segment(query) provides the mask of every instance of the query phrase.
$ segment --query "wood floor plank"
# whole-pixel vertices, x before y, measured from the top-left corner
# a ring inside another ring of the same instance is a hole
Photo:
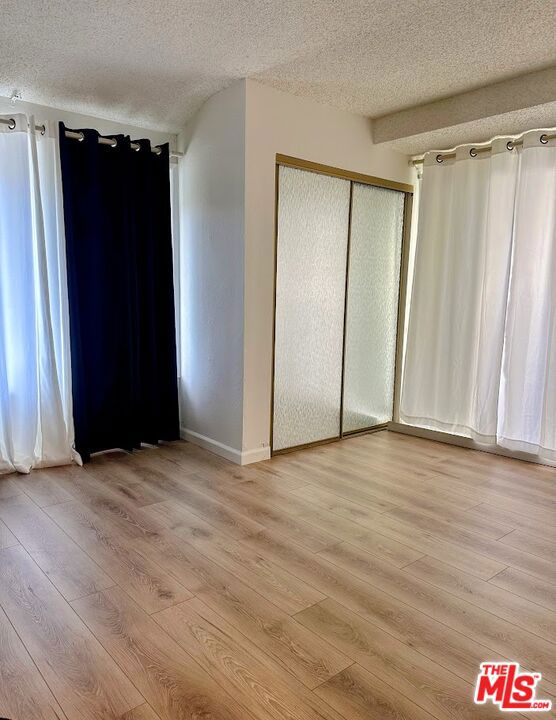
[[[228,481],[233,478],[234,473],[243,471],[235,465],[232,469],[232,464],[217,455],[204,451],[191,443],[183,442],[160,445],[156,452],[168,462],[171,462],[186,473],[192,473],[209,468],[222,477],[227,476]],[[136,461],[140,463],[141,459],[138,455]],[[223,469],[225,474],[220,474]]]
[[[363,448],[352,450],[349,455],[337,459],[326,457],[320,458],[316,464],[323,469],[338,471],[341,467],[351,475],[355,482],[358,477],[382,486],[386,481],[388,485],[392,484],[400,490],[415,491],[415,500],[424,499],[422,493],[425,481],[432,474],[437,472],[428,460],[422,461],[417,456],[407,457],[400,453],[392,453],[387,457],[379,457],[376,453],[370,454]],[[451,504],[452,498],[449,489],[439,491],[439,500],[444,499],[446,503]]]
[[[397,507],[392,503],[378,501],[374,502],[370,496],[363,495],[363,502],[357,502],[357,492],[353,499],[348,499],[314,484],[305,484],[290,490],[290,494],[312,503],[316,506],[355,522],[366,523],[372,523],[377,515]]]
[[[544,537],[535,536],[529,532],[521,530],[515,530],[500,539],[501,543],[508,545],[514,548],[540,557],[550,562],[556,562],[556,542],[552,542]],[[554,580],[556,583],[556,575]]]
[[[304,470],[305,476],[309,478],[311,483],[345,494],[346,489],[362,491],[382,500],[397,505],[408,505],[441,511],[443,508],[459,510],[471,507],[479,501],[472,499],[468,500],[460,495],[444,487],[426,486],[422,483],[417,484],[407,481],[400,481],[394,472],[375,473],[369,468],[364,465],[350,468],[347,463],[331,467],[329,461],[324,460]],[[297,461],[294,466],[302,473],[306,461]]]
[[[300,478],[305,478],[309,483],[309,487],[301,488],[292,492],[307,497],[315,489],[325,491],[342,499],[355,503],[375,512],[380,513],[398,506],[403,500],[397,497],[394,498],[383,492],[373,494],[373,489],[364,483],[358,484],[346,482],[342,475],[337,473],[327,473],[323,471],[316,473],[311,469],[303,472],[299,463],[295,468],[296,476]]]
[[[398,541],[387,534],[364,529],[356,524],[325,511],[305,509],[298,516],[310,524],[314,525],[337,537],[338,543],[346,541],[362,547],[378,557],[389,562],[397,567],[401,567],[423,556],[424,553]]]
[[[207,473],[193,475],[191,479],[201,495],[214,498],[218,497],[225,501],[228,507],[240,508],[250,517],[256,517],[259,524],[259,531],[265,527],[273,528],[288,534],[292,540],[315,552],[338,542],[338,538],[300,519],[295,515],[290,515],[274,507],[266,501],[257,499],[240,490],[238,486],[220,486],[212,481]],[[195,513],[197,508],[190,507]],[[246,534],[252,534],[257,531],[253,531]],[[210,522],[210,518],[205,518]]]
[[[17,495],[6,499],[0,499],[0,517],[6,521],[18,540],[66,599],[71,600],[109,587],[115,583],[78,545],[71,540],[49,516],[25,495]]]
[[[130,463],[141,469],[146,465],[150,470],[158,475],[161,473],[170,479],[170,490],[179,494],[183,485],[187,485],[187,479],[198,472],[207,471],[214,482],[223,485],[234,485],[249,477],[252,471],[248,466],[244,467],[238,466],[216,455],[209,453],[202,449],[193,447],[190,443],[184,443],[185,450],[177,450],[176,447],[162,446],[156,450],[145,452],[144,458],[139,455],[130,457]],[[181,484],[173,484],[172,479],[179,479]]]
[[[0,602],[14,627],[69,720],[115,720],[124,712],[142,703],[143,699],[110,657],[21,546],[0,551]]]
[[[481,659],[492,654],[492,650],[479,642],[474,641],[405,603],[360,579],[350,572],[318,555],[314,555],[288,542],[287,538],[269,530],[249,538],[246,542],[272,558],[334,599],[393,636],[470,682],[474,682]]]
[[[496,653],[519,662],[525,667],[539,670],[549,681],[556,682],[556,659],[555,646],[547,640],[532,634],[486,610],[480,608],[412,575],[408,571],[398,569],[357,548],[344,544],[321,552],[323,556],[354,573],[360,578],[410,606],[475,641],[486,645]]]
[[[545,521],[537,520],[526,513],[520,513],[487,503],[482,503],[474,507],[465,511],[470,516],[482,518],[491,518],[496,522],[506,524],[514,529],[521,529],[532,533],[541,537],[545,537],[553,542],[556,542],[556,518],[554,518],[552,524]]]
[[[136,504],[133,499],[117,493],[110,487],[103,483],[91,482],[90,476],[84,476],[82,473],[72,479],[72,491],[80,504],[93,512],[95,516],[104,520],[117,529],[118,537],[122,534],[131,539],[138,537],[147,537],[156,536],[163,527],[155,523],[144,511],[143,507]]]
[[[125,713],[120,717],[120,720],[160,720],[159,716],[155,713],[153,709],[146,703]]]
[[[175,579],[194,596],[207,582],[211,582],[219,577],[219,573],[222,569],[196,550],[180,537],[171,533],[162,532],[157,535],[148,538],[136,537],[133,541],[134,550],[144,558],[159,565],[166,573]]]
[[[537,466],[532,467],[524,466],[522,462],[517,463],[509,458],[488,453],[486,457],[476,451],[464,452],[457,456],[449,457],[440,457],[436,465],[439,469],[456,477],[461,476],[468,482],[478,486],[484,485],[489,486],[501,479],[506,480],[512,479],[515,481],[520,469],[526,471],[531,476],[531,487],[535,487],[539,481],[536,471]]]
[[[18,540],[13,534],[5,523],[0,520],[0,549],[14,546],[18,544]]]
[[[494,475],[506,476],[515,478],[518,483],[522,483],[522,479],[525,474],[534,481],[550,483],[553,476],[553,470],[548,466],[516,460],[508,456],[498,455],[451,445],[442,447],[432,440],[425,440],[431,447],[436,446],[441,448],[441,452],[438,456],[438,463],[451,460],[451,464],[455,467],[474,469],[479,476],[484,474],[487,479]],[[413,438],[417,443],[422,444],[422,438]]]
[[[433,716],[401,695],[394,689],[382,682],[375,676],[370,674],[358,665],[353,665],[317,688],[316,694],[338,710],[348,720],[434,720]]]
[[[378,534],[369,529],[364,534],[363,527],[369,528],[376,522],[374,514],[372,523],[368,522],[360,525],[345,517],[314,504],[304,497],[297,494],[276,490],[269,493],[256,482],[252,481],[239,484],[236,489],[241,492],[252,494],[268,503],[272,507],[301,520],[306,523],[336,538],[336,542],[347,541],[356,543],[363,542],[375,554],[398,566],[403,566],[424,555],[423,554],[387,536]],[[231,501],[237,498],[236,502],[242,498],[236,495]],[[318,492],[318,487],[310,487]]]
[[[443,461],[437,466],[450,476],[469,483],[474,481],[478,487],[487,492],[503,494],[507,498],[520,502],[534,503],[540,506],[549,506],[556,510],[556,505],[553,494],[548,486],[539,486],[534,479],[524,487],[522,483],[517,483],[490,472],[485,477],[483,463],[478,463],[473,467],[461,469],[452,462]],[[483,466],[483,472],[479,471]]]
[[[489,580],[489,583],[527,599],[551,610],[556,613],[556,585],[529,575],[513,568],[509,567]]]
[[[22,491],[16,483],[17,476],[11,473],[8,475],[0,475],[0,499],[11,497],[18,494],[22,494]]]
[[[485,579],[489,578],[506,567],[507,563],[492,559],[462,545],[446,540],[434,535],[425,523],[420,526],[409,524],[387,514],[383,514],[378,517],[375,524],[376,531],[407,545],[422,553],[450,563],[459,569]],[[356,544],[366,550],[364,541]]]
[[[330,709],[292,676],[271,663],[257,648],[196,597],[177,606],[154,614],[153,618],[160,623],[164,630],[188,651],[206,671],[231,695],[244,704],[255,717],[261,720],[313,720],[332,719],[340,717]]]
[[[451,566],[429,557],[425,557],[406,567],[406,571],[441,589],[445,590],[532,633],[556,643],[556,614],[532,602],[477,578],[457,570]]]
[[[241,543],[221,533],[198,517],[189,512],[186,508],[176,503],[172,505],[163,503],[153,505],[146,509],[147,513],[164,523],[177,534],[182,537],[202,554],[209,558],[271,602],[278,606],[288,614],[292,614],[325,598],[321,593]]]
[[[270,604],[251,590],[227,577],[225,582],[216,587],[212,584],[198,592],[198,597],[244,634],[250,638],[285,669],[292,673],[309,688],[313,688],[351,664],[351,660],[336,651],[325,641],[309,632],[293,619]]]
[[[177,543],[163,536],[147,540],[139,538],[134,542],[138,552],[160,564],[166,571],[187,587],[209,607],[246,636],[250,638],[282,667],[297,676],[307,687],[312,688],[350,664],[351,660],[338,653],[327,643],[307,631],[279,608],[202,554],[183,539],[177,537]]]
[[[128,501],[139,507],[166,500],[168,496],[161,487],[156,487],[151,483],[145,482],[145,478],[151,478],[153,471],[145,464],[132,463],[127,456],[113,455],[109,454],[100,456],[93,462],[84,467],[84,472],[99,480],[104,486],[108,485],[111,490]]]
[[[179,483],[167,478],[164,482],[164,489],[172,493],[173,499],[184,504],[190,510],[215,526],[233,537],[238,538],[260,531],[264,526],[258,521],[251,519],[258,516],[254,513],[250,513],[248,508],[244,508],[242,512],[230,508],[229,504],[222,501],[227,496],[217,491],[212,494],[201,492],[194,488],[196,484],[189,478],[186,483]]]
[[[407,547],[414,556],[428,554],[453,563],[464,570],[468,570],[486,579],[503,569],[504,564],[493,562],[477,553],[467,551],[450,543],[444,543],[432,538],[426,529],[417,531],[391,519],[392,513],[378,514],[366,509],[355,521],[363,527],[372,527],[376,532],[370,532],[366,535],[344,535],[344,539],[386,559],[391,555],[390,561],[399,566],[405,565],[403,552],[397,562],[391,547],[381,548],[381,540],[385,536],[400,548]],[[355,515],[358,504],[338,498],[333,494],[311,485],[307,485],[299,490],[294,490],[292,494],[308,499],[314,494],[317,505],[323,503],[333,511],[340,507],[338,514],[344,514],[345,502],[349,503],[346,512]],[[374,548],[378,545],[382,552],[377,553]]]
[[[361,520],[361,517],[357,523],[340,513],[335,513],[309,500],[310,492],[314,489],[317,493],[319,489],[314,486],[304,486],[312,489],[303,495],[290,493],[290,502],[294,505],[291,514],[335,537],[340,541],[352,542],[356,544],[363,543],[373,553],[397,566],[403,566],[423,555],[423,553],[386,535],[378,533],[374,531],[377,521],[376,513],[372,515],[372,519]],[[244,487],[244,483],[238,487]],[[271,504],[272,499],[268,499]]]
[[[245,522],[245,518],[242,514],[235,511],[233,507],[228,506],[219,508],[217,512],[204,514],[195,503],[192,507],[185,502],[171,500],[151,506],[146,509],[148,513],[160,520],[164,519],[165,524],[173,531],[179,534],[183,532],[187,534],[188,530],[188,519],[192,514],[199,518],[199,523],[205,520],[213,527],[231,538],[242,538],[260,530],[263,526],[258,523]]]
[[[494,707],[479,708],[470,701],[473,691],[472,685],[372,624],[333,600],[329,599],[299,613],[296,617],[300,622],[325,638],[343,652],[353,658],[361,666],[419,707],[437,717],[449,720],[475,720],[479,718],[499,719],[499,711]]]
[[[27,495],[40,507],[44,507],[62,502],[66,502],[73,499],[72,495],[63,488],[57,479],[63,477],[66,469],[58,468],[54,469],[50,468],[46,469],[35,470],[31,475],[19,475],[16,481],[19,488]],[[67,468],[69,470],[71,466]]]
[[[470,505],[474,503],[486,503],[519,515],[527,515],[540,523],[555,524],[554,512],[556,508],[553,503],[549,509],[545,503],[537,503],[526,500],[520,500],[507,496],[502,492],[494,491],[481,486],[471,486],[464,480],[450,476],[447,472],[429,477],[425,482],[427,489],[442,487],[449,487],[454,496],[462,498],[462,503],[467,501]]]
[[[160,626],[119,588],[112,589],[77,600],[71,603],[80,616],[128,675],[161,720],[195,720],[201,717],[206,720],[243,720],[251,717],[245,708],[239,705],[174,641],[165,633],[161,631]]]
[[[444,521],[448,522],[456,528],[481,535],[493,540],[496,540],[513,531],[514,527],[508,524],[502,524],[495,521],[488,517],[476,514],[471,516],[470,510],[456,510],[445,508],[439,513],[437,508],[431,509],[425,509],[420,506],[419,510],[422,514],[435,519],[440,515]],[[388,513],[395,517],[395,512]]]
[[[426,460],[420,461],[416,454],[411,458],[405,457],[399,453],[391,453],[387,458],[381,457],[376,453],[371,454],[364,448],[353,443],[349,453],[345,452],[340,458],[334,458],[335,448],[324,449],[322,455],[317,453],[303,461],[326,470],[334,469],[338,466],[342,466],[345,470],[356,475],[361,475],[367,480],[379,480],[388,478],[393,479],[400,475],[411,481],[411,485],[417,489],[422,480],[430,474],[430,463]]]
[[[373,495],[370,488],[354,486],[347,486],[341,482],[333,482],[341,479],[335,474],[314,475],[312,471],[303,473],[296,469],[290,477],[299,477],[299,483],[296,487],[276,488],[280,491],[286,490],[293,495],[314,503],[314,505],[332,511],[333,503],[337,503],[343,499],[347,508],[353,510],[361,507],[375,513],[382,513],[397,507],[397,504]],[[345,493],[349,492],[353,497],[352,501],[343,497],[326,490],[326,480],[330,483],[331,487]],[[340,513],[349,520],[353,520],[350,512]],[[248,483],[244,482],[239,485],[238,489],[248,488]],[[256,489],[254,480],[250,484]],[[291,471],[291,467],[286,466],[286,470]],[[260,487],[260,492],[264,492],[264,487]],[[301,485],[301,480],[305,481]]]
[[[58,720],[65,717],[60,707],[30,657],[4,612],[0,608],[0,717],[26,720]]]
[[[464,549],[474,552],[500,564],[514,567],[537,577],[556,582],[556,563],[520,549],[511,546],[459,528],[440,518],[433,518],[413,508],[397,508],[388,514],[415,529],[429,532],[437,538],[461,545]]]
[[[100,567],[148,612],[154,612],[191,597],[191,593],[158,565],[146,559],[134,550],[133,545],[128,538],[119,534],[117,527],[105,519],[101,518],[83,505],[77,502],[72,502],[49,506],[46,510],[54,520]]]
[[[227,484],[238,484],[242,482],[256,480],[264,483],[270,488],[274,487],[284,489],[299,486],[300,482],[283,473],[273,464],[259,463],[241,466],[225,461],[220,458],[207,458],[204,452],[192,454],[183,450],[178,446],[173,447],[161,446],[161,451],[166,459],[175,463],[185,472],[189,475],[201,472],[210,472],[210,477],[215,480]],[[186,446],[191,444],[185,443]],[[185,462],[181,461],[185,458]]]
[[[523,490],[524,482],[524,478],[526,478],[527,487],[536,492],[540,492],[544,495],[548,494],[553,499],[554,468],[533,463],[533,467],[520,468],[520,464],[512,463],[512,459],[508,458],[509,465],[505,468],[496,469],[496,476],[501,478],[506,483],[510,483]],[[484,478],[485,474],[484,469],[479,463],[476,468],[476,472]],[[488,486],[488,480],[486,479],[482,482],[482,486]],[[487,475],[492,474],[488,471]]]
[[[367,481],[371,480],[381,485],[393,485],[401,490],[415,491],[415,501],[426,500],[424,493],[427,486],[427,480],[440,472],[435,461],[420,457],[417,450],[413,450],[411,454],[405,454],[399,450],[381,454],[376,452],[369,454],[368,448],[362,447],[337,460],[323,458],[319,461],[321,466],[336,469],[343,467],[356,477],[360,476]],[[439,487],[437,492],[433,494],[437,502],[442,502],[454,508],[454,500],[458,496],[453,494],[451,487]]]
[[[257,472],[244,479],[256,482],[271,489],[277,488],[289,491],[300,488],[307,484],[307,479],[303,477],[298,477],[281,470],[269,462],[256,463],[250,467]]]
[[[62,468],[57,480],[70,497],[70,501],[79,501],[100,515],[107,513],[114,517],[125,514],[128,509],[140,508],[143,486],[139,494],[133,492],[132,485],[136,482],[128,484],[110,479],[110,473],[106,472],[105,467],[106,461],[102,460],[98,475],[89,468],[71,466]],[[125,455],[117,460],[113,459],[109,462],[124,464],[128,462],[128,456]],[[165,493],[159,492],[153,497],[167,499]],[[94,459],[94,464],[106,456],[101,456]]]
[[[497,509],[511,512],[531,518],[533,514],[542,513],[542,521],[554,527],[555,520],[553,511],[543,513],[543,503],[531,504],[527,502],[531,497],[528,488],[534,489],[537,483],[542,481],[542,488],[550,493],[554,501],[554,468],[501,456],[415,437],[405,436],[409,443],[400,444],[400,439],[392,433],[382,433],[380,442],[388,442],[393,452],[397,447],[399,452],[411,456],[417,447],[426,446],[438,448],[436,467],[430,467],[435,473],[425,480],[425,485],[432,488],[447,487],[461,497],[485,503],[488,495]],[[497,478],[511,479],[513,483],[526,493],[522,502],[504,493],[504,488],[496,488]],[[463,478],[457,478],[457,472],[449,470],[460,465],[469,470]],[[506,522],[501,517],[500,522]]]
[[[163,501],[169,498],[164,493],[158,492],[141,481],[133,481],[130,479],[120,479],[119,476],[111,476],[109,483],[106,483],[106,478],[107,472],[103,469],[102,473],[95,473],[99,481],[103,483],[104,487],[108,486],[110,490],[119,495],[132,504],[137,507],[143,507],[154,503]],[[86,472],[92,474],[90,468],[87,468]]]
[[[272,485],[265,481],[261,481],[254,479],[248,479],[234,485],[232,489],[235,493],[234,497],[242,497],[236,493],[245,493],[249,498],[267,503],[268,505],[280,510],[287,514],[295,514],[299,509],[298,501],[288,488]],[[201,487],[215,488],[212,482],[212,478],[207,476],[206,472],[195,474],[194,481],[199,479],[200,477],[204,478]]]

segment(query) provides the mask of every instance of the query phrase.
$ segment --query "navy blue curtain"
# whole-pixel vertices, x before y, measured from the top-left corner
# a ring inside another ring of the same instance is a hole
[[[149,140],[134,141],[140,149],[132,148],[130,138],[122,135],[113,136],[114,146],[98,143],[99,134],[93,130],[80,130],[82,141],[65,137],[65,126],[60,123],[60,144],[67,259],[74,419],[76,448],[86,462],[93,452],[115,448],[131,450],[143,443],[155,444],[161,440],[173,440],[179,438],[169,175],[169,148],[161,145],[159,154],[152,152]]]

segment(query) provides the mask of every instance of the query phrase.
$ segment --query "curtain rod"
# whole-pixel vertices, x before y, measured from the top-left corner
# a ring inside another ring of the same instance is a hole
[[[111,147],[116,147],[118,143],[116,138],[103,137],[99,136],[98,139],[98,143],[103,145],[107,145]],[[66,130],[64,135],[68,138],[73,139],[80,141],[84,141],[85,136],[83,132],[78,132]],[[130,148],[134,150],[138,150],[142,147],[137,143],[130,142]],[[162,152],[160,148],[156,147],[152,147],[150,151],[158,155]]]
[[[7,118],[0,117],[0,123],[7,125],[10,130],[14,130],[16,127],[16,120],[13,118],[5,119]],[[45,135],[46,131],[45,123],[41,125],[35,125],[35,130],[40,131],[41,135]]]
[[[477,147],[471,147],[468,154],[472,157],[475,157],[480,154],[492,151],[492,146],[490,143],[489,145]],[[454,159],[456,156],[456,152],[451,152],[439,153],[436,157],[436,162],[440,164],[445,160]],[[515,140],[509,140],[506,144],[506,148],[510,151],[519,146],[523,146],[523,137]],[[546,144],[551,140],[556,139],[556,134],[549,134],[543,133],[540,137],[540,141],[542,144]],[[419,158],[410,161],[410,164],[414,166],[422,165],[424,162],[424,158]]]
[[[83,140],[85,136],[82,132],[77,132],[66,130],[64,135],[68,138],[75,139],[79,141]],[[98,144],[108,145],[112,147],[117,147],[117,139],[106,138],[98,136]],[[7,125],[10,130],[14,130],[16,127],[16,122],[14,118],[10,118],[8,119],[0,117],[0,123]],[[40,134],[44,136],[46,132],[46,124],[35,125],[35,130],[40,132]],[[170,151],[170,157],[182,157],[184,154],[177,151]],[[132,142],[130,145],[133,150],[139,150],[141,146],[137,143]],[[150,151],[158,155],[161,153],[161,149],[157,147],[153,147]]]

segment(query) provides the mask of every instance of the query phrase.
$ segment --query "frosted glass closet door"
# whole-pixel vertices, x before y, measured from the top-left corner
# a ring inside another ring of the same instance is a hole
[[[345,283],[350,185],[349,181],[281,166],[279,176],[274,394],[273,449],[278,450],[340,436],[340,419]]]
[[[343,433],[360,430],[392,420],[400,266],[405,193],[354,183],[353,188],[346,321],[343,420]]]

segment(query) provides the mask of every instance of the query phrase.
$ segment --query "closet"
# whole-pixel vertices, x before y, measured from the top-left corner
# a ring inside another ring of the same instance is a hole
[[[400,275],[404,236],[408,231],[412,187],[281,156],[277,156],[276,265],[272,423],[272,453],[331,440],[384,426],[393,416],[400,293]]]

